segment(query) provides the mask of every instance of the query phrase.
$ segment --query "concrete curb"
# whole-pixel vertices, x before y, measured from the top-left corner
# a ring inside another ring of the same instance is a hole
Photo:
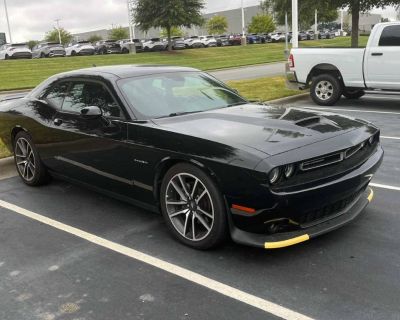
[[[299,100],[304,99],[309,96],[309,95],[308,91],[307,93],[304,93],[292,96],[281,98],[273,100],[267,101],[264,103],[273,104],[285,104],[298,101]]]
[[[17,173],[14,162],[14,158],[12,157],[7,157],[9,158],[0,159],[0,180],[9,178],[13,177],[17,175]]]

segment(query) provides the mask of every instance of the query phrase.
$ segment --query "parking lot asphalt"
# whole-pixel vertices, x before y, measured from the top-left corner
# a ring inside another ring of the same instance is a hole
[[[376,187],[374,199],[357,221],[339,230],[300,245],[274,251],[268,251],[237,245],[229,241],[219,249],[203,252],[190,249],[176,242],[170,237],[160,216],[68,183],[55,180],[50,185],[38,188],[29,188],[15,177],[0,181],[0,199],[54,220],[186,269],[306,316],[317,319],[400,319],[400,252],[398,247],[400,242],[400,191]],[[43,223],[30,219],[12,210],[0,206],[0,319],[271,319],[276,317],[250,305],[238,297],[220,294],[209,288],[181,278],[163,270],[97,245]],[[357,101],[341,100],[337,106],[323,109],[370,120],[382,128],[382,144],[386,153],[382,167],[373,179],[373,183],[391,187],[400,187],[400,141],[393,138],[399,137],[400,99],[367,96]],[[289,104],[297,107],[318,108],[307,98]]]

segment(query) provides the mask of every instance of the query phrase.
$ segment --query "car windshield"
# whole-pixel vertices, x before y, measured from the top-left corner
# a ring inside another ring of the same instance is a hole
[[[181,115],[181,114],[199,112],[227,107],[232,105],[245,104],[246,100],[220,82],[204,73],[198,72],[181,72],[179,73],[169,73],[157,74],[149,76],[129,78],[118,81],[118,85],[126,98],[135,110],[146,118],[157,118]]]

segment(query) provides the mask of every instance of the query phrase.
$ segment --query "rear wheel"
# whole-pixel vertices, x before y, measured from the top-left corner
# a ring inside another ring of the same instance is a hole
[[[5,60],[9,60],[9,55],[7,53],[5,56]]]
[[[182,163],[174,166],[166,173],[161,186],[160,198],[162,213],[168,228],[177,239],[184,244],[197,249],[207,249],[218,246],[226,237],[227,233],[227,222],[224,202],[217,187],[210,177],[198,167],[186,163]]]
[[[22,131],[16,135],[14,142],[14,157],[18,173],[25,184],[32,186],[36,186],[44,184],[49,181],[49,175],[47,171],[40,158],[36,148],[33,143],[31,137],[26,132]]]
[[[358,99],[366,94],[364,90],[344,90],[343,95],[344,96],[348,99]]]
[[[310,94],[312,99],[316,104],[324,106],[330,106],[335,104],[340,98],[343,92],[343,88],[341,83],[338,78],[333,75],[329,74],[322,74],[313,78],[310,90]]]
[[[72,51],[71,54],[71,56],[76,56],[76,52],[74,51]]]
[[[40,58],[45,58],[45,53],[42,52],[40,55]]]

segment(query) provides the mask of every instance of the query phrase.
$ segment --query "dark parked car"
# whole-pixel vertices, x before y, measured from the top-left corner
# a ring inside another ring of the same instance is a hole
[[[229,41],[230,45],[241,45],[242,41],[242,35],[238,34],[234,35],[232,35],[229,37]]]
[[[252,33],[254,34],[249,34],[246,36],[247,40],[247,43],[250,44],[258,44],[262,43],[262,38],[257,34]]]
[[[66,53],[65,49],[61,44],[53,42],[46,42],[36,45],[32,50],[32,58],[36,58],[55,57],[63,57],[67,54]]]
[[[301,41],[308,40],[308,34],[306,32],[302,31],[301,30],[298,34],[298,40]]]
[[[333,31],[328,30],[324,30],[319,33],[319,39],[331,39],[335,38],[335,32]]]
[[[230,45],[229,40],[229,36],[225,35],[218,35],[220,36],[215,36],[215,38],[217,42],[217,46],[219,47],[224,46],[228,46]]]
[[[191,68],[160,66],[132,66],[126,65],[84,69],[53,76],[41,84],[22,99],[11,98],[0,103],[0,137],[14,154],[19,175],[26,184],[34,186],[48,182],[49,176],[62,177],[151,210],[162,212],[167,226],[174,236],[185,244],[202,250],[218,245],[229,235],[238,243],[270,249],[292,245],[333,230],[355,219],[372,199],[373,194],[368,185],[384,156],[379,141],[379,130],[368,122],[334,114],[294,108],[286,108],[252,104],[221,82],[205,73]]]
[[[112,40],[101,40],[95,43],[95,53],[98,54],[110,54],[121,53],[121,47],[116,41]]]

